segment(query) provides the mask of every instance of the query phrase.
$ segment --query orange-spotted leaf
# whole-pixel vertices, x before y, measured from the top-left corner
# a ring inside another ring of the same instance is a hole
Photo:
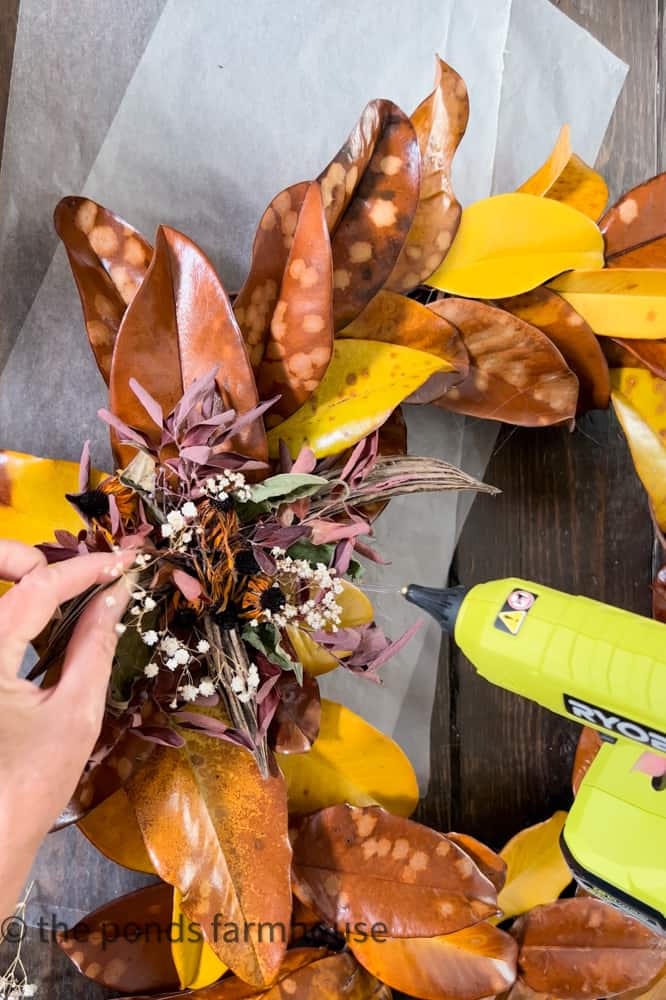
[[[332,263],[330,243],[319,186],[315,182],[309,187],[300,210],[261,362],[258,367],[257,382],[260,398],[265,399],[280,393],[280,398],[266,417],[267,424],[278,423],[299,408],[319,384],[329,363],[333,344],[332,298]],[[258,348],[253,348],[254,357],[258,356]]]
[[[522,980],[534,990],[567,1000],[587,1000],[591,997],[607,997],[649,985],[663,968],[666,958],[663,937],[642,924],[599,900],[583,897],[564,900],[537,907],[517,921],[511,931],[519,943],[519,970]]]
[[[572,773],[572,788],[576,796],[587,771],[603,744],[600,734],[595,730],[587,727],[583,727],[578,741]]]
[[[348,943],[359,962],[378,979],[395,989],[426,1000],[479,1000],[502,993],[512,985],[516,976],[517,945],[511,937],[487,923],[483,922],[448,935],[425,938],[391,939],[372,934],[362,941],[352,935]]]
[[[226,294],[212,266],[201,250],[183,234],[166,227],[159,227],[154,256],[143,282],[126,313],[117,336],[113,357],[110,386],[111,409],[124,422],[159,442],[159,432],[129,386],[132,377],[160,403],[165,414],[172,409],[192,382],[217,367],[217,385],[223,405],[243,413],[257,405],[258,394],[243,341]],[[255,421],[233,441],[233,449],[261,461],[265,457],[265,434],[262,421]],[[125,467],[134,455],[135,448],[119,444],[116,449],[120,464]]]
[[[449,831],[445,836],[460,848],[472,859],[479,869],[494,885],[497,892],[501,891],[506,881],[507,865],[503,858],[478,840],[468,835]]]
[[[610,368],[637,367],[644,367],[660,378],[666,379],[666,340],[654,340],[622,339],[612,340],[605,337],[601,343]]]
[[[79,197],[65,197],[57,205],[54,216],[55,228],[65,247],[81,301],[88,337],[101,373],[108,385],[110,378],[112,353],[122,317],[143,279],[152,256],[152,248],[142,235],[123,220],[102,206],[90,200]]]
[[[518,188],[518,192],[546,197],[570,205],[595,220],[599,218],[608,200],[608,189],[604,178],[588,165],[571,150],[570,128],[567,123],[561,129],[552,152],[544,164],[526,181]]]
[[[380,291],[365,309],[353,322],[338,333],[339,338],[379,341],[424,351],[440,358],[443,363],[442,371],[435,374],[409,397],[409,402],[429,402],[441,395],[445,390],[463,379],[469,371],[469,361],[466,349],[458,332],[448,321],[416,301],[389,291]]]
[[[172,959],[169,938],[172,913],[172,888],[162,882],[118,898],[96,910],[69,931],[59,935],[58,943],[77,968],[90,979],[105,987],[132,993],[141,992],[150,993],[178,989],[178,975]],[[136,935],[130,929],[136,927]]]
[[[599,223],[605,241],[608,266],[625,268],[666,267],[666,174],[662,173],[628,191],[612,206]]]
[[[287,832],[286,798],[283,779],[275,774],[263,780],[252,756],[245,750],[194,732],[183,732],[186,743],[179,751],[159,746],[146,765],[127,788],[150,858],[160,877],[181,892],[181,909],[188,919],[199,924],[220,960],[246,981],[258,987],[270,983],[279,970],[286,944],[286,935],[260,933],[261,921],[288,928],[291,905],[289,874],[291,855]],[[226,936],[218,927],[221,913],[226,926],[238,927],[238,932]]]
[[[155,870],[149,857],[137,822],[135,812],[130,803],[124,788],[119,788],[116,792],[107,798],[78,822],[79,829],[100,852],[117,864],[136,871],[154,874]]]
[[[600,345],[593,331],[581,316],[560,296],[544,286],[516,297],[502,300],[499,304],[504,309],[541,330],[558,348],[567,364],[579,379],[578,413],[608,407],[610,396],[610,381],[607,363]]]
[[[666,337],[666,270],[616,269],[573,271],[556,279],[550,286],[567,300],[588,323],[597,335],[617,338],[658,340]]]
[[[441,264],[455,236],[460,221],[461,207],[454,194],[451,181],[451,169],[453,158],[466,129],[469,115],[469,101],[465,81],[446,63],[438,57],[434,91],[420,104],[411,117],[418,138],[421,161],[420,195],[415,217],[397,263],[387,283],[387,288],[400,292],[408,292],[435,271]]]
[[[658,527],[663,531],[666,527],[666,418],[664,404],[666,397],[666,381],[657,378],[644,369],[617,369],[612,372],[613,391],[612,395],[613,405],[628,442],[636,471],[649,497]]]
[[[178,889],[173,889],[172,925],[178,930],[172,937],[171,946],[172,957],[182,989],[202,989],[216,982],[223,976],[227,969],[204,938],[200,927],[189,920],[183,912],[181,894]]]
[[[419,144],[414,126],[396,105],[386,100],[374,100],[367,105],[345,143],[319,178],[332,244],[334,275],[334,319],[336,330],[349,324],[384,285],[392,272],[412,225],[419,200],[420,186],[420,163]]]
[[[343,932],[349,926],[371,928],[383,924],[387,936],[402,938],[448,934],[476,923],[498,912],[496,890],[465,852],[441,834],[412,821],[386,812],[378,807],[357,808],[342,803],[311,815],[298,825],[293,844],[293,884],[295,894],[325,922]]]
[[[550,819],[521,831],[508,842],[500,853],[507,865],[506,883],[499,895],[498,902],[505,918],[521,914],[537,905],[555,900],[572,880],[572,876],[560,849],[559,839],[567,814],[561,811],[555,813]]]
[[[379,805],[391,812],[403,816],[411,815],[418,802],[418,786],[413,769],[407,757],[397,744],[350,710],[334,702],[323,699],[319,734],[309,753],[290,756],[278,755],[278,763],[286,779],[290,813],[307,813],[345,802],[356,806]]]
[[[442,265],[428,280],[428,284],[454,295],[487,299],[504,298],[528,291],[560,273],[575,268],[603,268],[603,239],[595,223],[576,209],[551,199],[526,194],[514,193],[494,196],[477,202],[464,209],[456,238]]]
[[[296,456],[303,446],[307,446],[319,457],[341,452],[383,424],[397,406],[445,364],[440,358],[422,351],[373,341],[344,339],[335,342],[331,361],[322,382],[304,406],[268,433],[269,455],[278,456],[280,439],[284,441],[292,456]]]
[[[447,298],[433,303],[430,308],[453,324],[459,330],[470,358],[470,368],[467,378],[447,391],[436,403],[441,408],[485,418],[489,418],[526,426],[540,426],[559,423],[573,419],[577,410],[578,381],[565,362],[561,354],[546,335],[534,326],[507,312],[484,303],[458,298]]]

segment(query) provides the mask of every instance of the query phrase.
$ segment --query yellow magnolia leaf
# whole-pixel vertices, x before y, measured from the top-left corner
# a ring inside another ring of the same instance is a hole
[[[572,880],[571,872],[566,864],[559,845],[559,838],[567,816],[566,812],[558,811],[548,820],[521,831],[508,842],[499,854],[507,864],[506,882],[498,897],[498,904],[503,912],[502,920],[520,914],[536,906],[554,901]]]
[[[502,298],[527,292],[565,270],[602,268],[604,261],[603,237],[593,221],[572,207],[550,199],[528,194],[512,193],[492,197],[474,203],[463,211],[460,227],[448,255],[427,283],[441,290],[460,296],[486,299]]]
[[[599,218],[608,200],[608,189],[604,178],[571,151],[570,128],[567,123],[562,128],[551,154],[542,166],[516,190],[520,193],[530,194],[545,197],[567,204],[595,220]]]
[[[652,269],[631,269],[614,268],[599,270],[582,270],[563,275],[551,283],[550,287],[562,295],[588,323],[597,335],[619,338],[656,340],[666,337],[666,270]]]
[[[341,452],[383,424],[394,409],[437,371],[450,367],[440,358],[422,351],[376,341],[348,339],[336,341],[329,366],[319,386],[305,404],[287,419],[268,433],[269,453],[272,457],[278,456],[280,439],[284,440],[294,457],[307,444],[319,458]]]
[[[150,874],[157,874],[151,862],[140,831],[134,810],[130,803],[125,791],[122,787],[80,820],[77,825],[94,847],[111,860],[122,866],[133,870]]]
[[[203,935],[198,925],[192,924],[181,908],[181,892],[174,887],[173,899],[172,924],[177,930],[171,943],[171,953],[178,975],[181,989],[202,989],[216,982],[227,971],[227,967],[222,963],[208,943],[203,939]]]
[[[403,751],[394,742],[343,705],[323,699],[320,732],[309,753],[294,755],[277,755],[277,760],[287,782],[289,810],[294,813],[307,813],[345,802],[357,806],[378,805],[397,815],[409,817],[418,803],[418,786],[412,766]]]
[[[310,675],[315,676],[330,672],[338,666],[338,660],[322,646],[315,642],[305,630],[295,626],[286,626],[289,639],[298,660]],[[342,581],[343,591],[335,598],[342,609],[341,628],[354,628],[371,622],[374,617],[374,611],[370,601],[363,591],[348,581]],[[338,652],[339,657],[349,656],[352,651],[346,652]]]
[[[612,373],[616,387],[611,395],[614,409],[628,442],[636,471],[650,499],[657,524],[662,531],[666,530],[666,422],[663,411],[666,392],[666,382],[638,369],[621,369]],[[655,384],[648,387],[648,379]],[[661,394],[661,410],[658,404]]]

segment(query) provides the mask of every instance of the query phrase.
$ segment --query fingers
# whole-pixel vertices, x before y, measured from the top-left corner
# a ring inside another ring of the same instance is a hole
[[[60,604],[80,594],[92,586],[110,582],[113,576],[128,569],[133,563],[136,553],[129,551],[124,553],[96,554],[81,556],[49,566],[39,565],[22,578],[11,590],[0,599],[0,671],[16,673],[28,643],[41,632],[53,616]]]
[[[45,567],[47,564],[45,556],[36,548],[16,541],[1,539],[0,544],[0,580],[7,581],[17,581],[39,567]]]
[[[78,723],[82,723],[85,732],[90,734],[89,753],[99,732],[103,716],[109,679],[118,637],[115,630],[116,625],[122,618],[129,599],[133,579],[123,578],[112,587],[97,595],[92,599],[78,621],[68,645],[60,680],[52,696],[62,703],[64,714],[76,713]]]

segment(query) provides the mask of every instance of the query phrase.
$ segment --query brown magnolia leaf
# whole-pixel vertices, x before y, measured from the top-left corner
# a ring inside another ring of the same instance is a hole
[[[433,354],[445,361],[449,370],[434,374],[408,398],[408,402],[427,403],[437,398],[451,386],[457,384],[467,376],[469,368],[469,358],[459,333],[448,321],[416,301],[390,291],[380,291],[357,318],[337,334],[338,338],[348,339],[375,340],[412,348]]]
[[[411,229],[386,287],[398,292],[408,292],[432,274],[442,262],[455,236],[461,218],[461,207],[454,194],[451,182],[451,167],[453,158],[466,129],[469,115],[469,101],[465,81],[446,63],[438,57],[434,90],[419,106],[411,117],[418,139],[421,158],[421,176],[419,202]]]
[[[610,381],[607,363],[598,340],[591,328],[569,303],[555,292],[545,287],[540,287],[522,295],[502,300],[498,304],[504,309],[541,330],[555,345],[579,380],[578,414],[593,409],[604,409],[608,407],[610,396]]]
[[[600,734],[587,726],[582,728],[578,742],[572,772],[572,786],[574,795],[576,795],[587,771],[603,744]]]
[[[394,939],[447,934],[476,923],[498,912],[496,890],[465,852],[441,834],[417,823],[388,813],[378,807],[357,808],[342,803],[310,815],[299,825],[293,844],[293,884],[295,894],[327,923],[343,931],[349,927],[363,928],[368,932],[379,926]]]
[[[644,925],[605,903],[592,898],[572,898],[537,907],[518,919],[511,930],[519,945],[519,972],[524,982],[538,992],[548,993],[564,1000],[587,1000],[591,997],[607,997],[647,985],[658,975],[666,960],[664,939]]]
[[[666,1000],[666,964],[664,969],[650,985],[646,988],[642,988],[621,994],[619,1000]]]
[[[130,379],[134,378],[160,403],[165,414],[172,409],[192,382],[219,366],[216,380],[223,407],[243,413],[257,405],[258,394],[243,341],[226,294],[209,260],[191,240],[175,230],[161,226],[158,230],[154,256],[141,286],[126,313],[117,336],[112,363],[110,387],[111,410],[123,421],[158,442],[160,434],[129,386]],[[267,452],[263,422],[259,419],[242,431],[229,447],[254,459],[265,460]],[[116,451],[120,466],[127,466],[136,448],[118,444]]]
[[[318,683],[315,678],[304,672],[302,683],[299,684],[295,677],[286,675],[281,678],[279,686],[280,702],[270,728],[271,746],[278,752],[284,754],[305,753],[310,749],[319,732],[321,716],[321,702]]]
[[[159,876],[182,892],[181,907],[188,919],[201,925],[205,937],[222,962],[248,983],[263,987],[276,976],[284,954],[291,910],[290,871],[291,852],[288,838],[286,795],[283,778],[275,773],[263,780],[252,756],[246,750],[196,732],[183,730],[185,745],[178,750],[158,746],[148,763],[126,787],[152,862]],[[261,924],[273,924],[275,933],[262,933]]]
[[[87,916],[72,929],[58,936],[58,943],[80,972],[103,986],[127,992],[152,992],[178,989],[178,975],[172,959],[169,935],[172,916],[172,888],[164,883],[158,883],[113,900]]]
[[[610,368],[624,368],[645,367],[658,377],[666,380],[666,340],[617,339],[602,337],[599,341]]]
[[[507,866],[503,858],[484,844],[469,835],[452,832],[448,832],[445,836],[464,851],[476,865],[485,877],[490,880],[498,893],[503,889],[506,880]]]
[[[264,212],[254,237],[251,266],[245,282],[234,302],[234,312],[245,341],[253,368],[257,371],[264,355],[265,344],[270,330],[271,321],[304,198],[310,185],[307,181],[286,188],[274,198]]]
[[[604,236],[608,266],[615,266],[624,268],[663,267],[666,262],[666,173],[661,173],[625,193],[607,212],[600,221],[599,226]]]
[[[345,143],[319,178],[332,243],[334,292],[333,305],[335,330],[343,329],[356,317],[386,282],[395,265],[413,222],[419,199],[420,181],[420,159],[418,139],[413,124],[396,105],[387,100],[374,100],[367,105]]]
[[[512,985],[516,976],[517,945],[509,935],[484,922],[451,934],[426,938],[390,939],[371,935],[361,942],[351,935],[349,946],[360,963],[378,979],[395,989],[426,1000],[479,1000],[502,993]]]
[[[466,379],[450,389],[434,403],[441,408],[484,418],[490,418],[524,426],[543,426],[571,420],[576,414],[579,381],[566,364],[560,352],[540,330],[503,310],[479,301],[457,298],[447,298],[436,301],[429,308],[452,323],[459,330],[470,358],[470,370]]]
[[[152,255],[152,248],[142,235],[123,220],[102,206],[90,200],[79,197],[65,197],[58,203],[54,215],[55,228],[65,247],[81,301],[88,337],[100,371],[108,385],[110,377],[112,353],[119,326],[127,306],[132,300],[145,274]]]
[[[313,182],[309,187],[302,204],[286,264],[257,375],[260,398],[269,398],[279,393],[280,398],[266,417],[268,427],[288,417],[301,406],[319,384],[330,360],[333,344],[332,291],[332,262],[330,241],[319,186]],[[261,344],[251,348],[253,365],[256,371]]]
[[[652,603],[653,617],[659,621],[666,623],[666,566],[663,566],[658,572],[652,587],[652,593],[653,599]]]

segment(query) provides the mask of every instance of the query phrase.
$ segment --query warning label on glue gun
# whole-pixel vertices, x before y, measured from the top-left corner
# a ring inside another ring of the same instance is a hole
[[[516,636],[522,627],[528,614],[538,597],[535,593],[521,589],[515,589],[508,596],[497,616],[493,626],[500,631]]]

